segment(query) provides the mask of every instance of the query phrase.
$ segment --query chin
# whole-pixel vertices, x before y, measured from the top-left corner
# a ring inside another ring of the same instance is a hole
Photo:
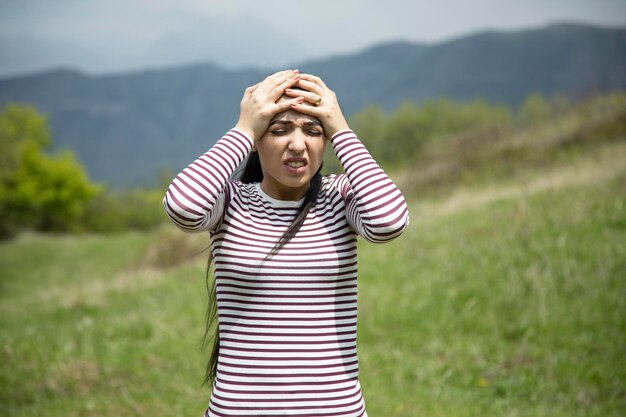
[[[293,178],[285,178],[285,179],[282,183],[286,186],[293,188],[300,188],[309,184],[311,180],[312,176],[305,176],[307,177]]]
[[[300,188],[305,186],[309,184],[310,182],[310,178],[305,181],[289,181],[282,183],[286,186],[292,188]]]

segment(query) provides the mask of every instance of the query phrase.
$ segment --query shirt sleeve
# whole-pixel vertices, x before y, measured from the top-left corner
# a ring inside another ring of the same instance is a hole
[[[176,176],[168,188],[163,201],[164,209],[176,226],[185,231],[192,232],[197,232],[214,229],[220,222],[223,216],[224,210],[229,201],[229,195],[232,191],[232,184],[229,180],[234,171],[250,152],[252,148],[252,140],[239,130],[232,129],[223,137],[208,151],[197,159]]]
[[[337,177],[337,187],[345,202],[347,221],[356,232],[370,242],[381,243],[389,241],[400,235],[407,228],[409,221],[409,216],[407,204],[401,192],[375,161],[364,146],[351,130],[337,132],[331,139],[332,146],[346,174]]]

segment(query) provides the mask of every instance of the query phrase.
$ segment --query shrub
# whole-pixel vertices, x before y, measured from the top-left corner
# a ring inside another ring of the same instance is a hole
[[[22,229],[28,228],[46,231],[60,231],[71,230],[91,199],[102,190],[99,186],[90,182],[83,168],[69,150],[51,156],[44,153],[51,143],[46,119],[30,106],[8,105],[0,115],[0,153],[1,157],[0,172],[0,237],[10,237]]]

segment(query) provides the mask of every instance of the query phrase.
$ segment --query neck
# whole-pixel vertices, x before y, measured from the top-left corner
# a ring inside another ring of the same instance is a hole
[[[267,180],[266,176],[261,183],[261,189],[269,196],[277,200],[290,201],[296,201],[302,199],[306,194],[310,185],[308,184],[302,187],[275,187]]]

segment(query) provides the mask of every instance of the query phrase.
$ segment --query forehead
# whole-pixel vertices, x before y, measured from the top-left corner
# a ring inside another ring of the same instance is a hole
[[[301,113],[291,109],[277,114],[272,118],[272,121],[295,122],[320,124],[319,120],[312,116]]]

